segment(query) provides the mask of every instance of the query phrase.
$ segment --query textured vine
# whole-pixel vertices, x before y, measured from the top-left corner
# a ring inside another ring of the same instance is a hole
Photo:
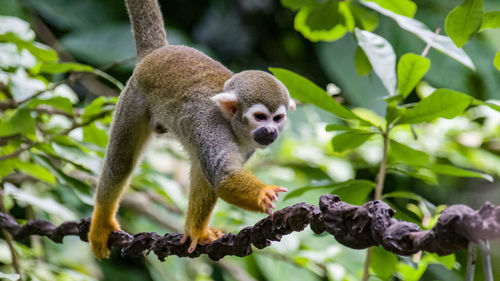
[[[145,232],[131,235],[123,231],[114,231],[108,241],[108,246],[120,248],[122,256],[136,257],[152,251],[163,261],[167,256],[174,255],[181,257],[197,257],[205,253],[213,260],[218,260],[227,255],[246,256],[252,254],[252,245],[259,249],[269,246],[272,241],[280,241],[283,236],[295,231],[302,231],[308,224],[314,233],[319,234],[325,231],[333,235],[338,242],[350,248],[361,249],[378,245],[383,247],[387,250],[400,255],[408,255],[421,251],[433,252],[442,255],[453,253],[468,246],[469,241],[478,242],[482,240],[490,240],[500,237],[500,206],[495,206],[487,202],[477,211],[465,205],[451,205],[442,212],[436,225],[431,230],[421,230],[416,224],[393,219],[395,211],[382,201],[371,201],[361,206],[351,205],[340,200],[337,195],[321,195],[319,207],[302,202],[282,209],[256,223],[253,227],[245,227],[237,235],[230,233],[208,245],[198,246],[192,254],[187,253],[189,243],[180,244],[181,234],[171,234],[161,235],[151,232]],[[78,221],[69,221],[57,226],[46,220],[32,220],[21,226],[10,216],[0,212],[0,227],[6,230],[17,240],[33,235],[45,236],[57,243],[62,243],[65,236],[78,235],[82,241],[86,241],[90,223],[89,217]]]

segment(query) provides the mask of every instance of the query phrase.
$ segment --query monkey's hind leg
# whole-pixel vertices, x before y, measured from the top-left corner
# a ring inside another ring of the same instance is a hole
[[[142,150],[151,134],[150,119],[146,102],[146,97],[134,87],[131,80],[126,88],[122,93],[119,100],[111,128],[110,140],[108,144],[103,168],[99,181],[95,198],[95,204],[88,238],[93,252],[99,258],[107,258],[109,255],[109,250],[107,246],[108,236],[115,230],[119,230],[120,226],[115,217],[121,195],[128,184],[131,174],[140,157]]]
[[[214,228],[208,227],[208,224],[212,210],[218,198],[212,186],[207,181],[202,171],[198,161],[192,161],[193,163],[191,170],[189,201],[188,210],[185,227],[185,232],[181,240],[181,244],[186,243],[188,236],[191,240],[190,246],[187,252],[191,253],[196,249],[197,244],[204,245],[216,240],[222,236],[222,232]]]

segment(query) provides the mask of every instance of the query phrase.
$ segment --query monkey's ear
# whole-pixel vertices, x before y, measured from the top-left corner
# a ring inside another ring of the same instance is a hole
[[[288,109],[292,112],[294,112],[296,108],[296,104],[294,100],[291,98],[289,98],[289,100]]]
[[[233,117],[237,109],[237,102],[238,102],[236,94],[232,92],[222,92],[210,98],[214,102],[224,115],[226,117],[230,119]]]

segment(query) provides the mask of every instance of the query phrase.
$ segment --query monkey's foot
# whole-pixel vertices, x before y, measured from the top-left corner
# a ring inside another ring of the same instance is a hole
[[[258,203],[262,210],[264,212],[270,215],[272,215],[272,209],[275,209],[276,207],[273,201],[276,202],[278,199],[278,192],[285,192],[289,191],[285,188],[280,186],[271,185],[267,185],[269,186],[264,187],[258,199]]]
[[[119,223],[114,218],[111,222],[105,223],[93,219],[91,223],[90,231],[89,232],[88,237],[91,247],[93,253],[98,259],[109,258],[110,251],[108,247],[108,240],[109,236],[112,232],[116,230],[120,230]]]
[[[184,233],[180,243],[183,244],[187,241],[188,237],[192,240],[191,241],[188,251],[188,253],[192,253],[196,248],[197,245],[205,245],[210,243],[218,239],[223,236],[223,232],[215,228],[209,227],[201,230],[191,230]]]

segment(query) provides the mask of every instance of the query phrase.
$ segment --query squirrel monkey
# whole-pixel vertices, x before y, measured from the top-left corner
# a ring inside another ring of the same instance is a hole
[[[185,230],[181,243],[185,243],[190,238],[189,253],[193,252],[198,244],[207,244],[222,236],[222,232],[208,226],[210,215],[218,197],[243,209],[271,214],[279,192],[288,191],[282,187],[265,184],[242,166],[257,148],[266,147],[276,139],[284,127],[288,110],[293,110],[295,105],[284,85],[272,75],[262,71],[245,71],[235,74],[218,62],[190,47],[168,45],[162,17],[157,0],[126,0],[136,44],[138,64],[119,99],[113,121],[102,172],[98,184],[90,230],[88,237],[94,254],[99,258],[109,257],[107,243],[110,233],[121,228],[115,217],[121,196],[144,147],[153,132],[171,131],[180,141],[189,154],[192,165],[190,175],[191,184]]]

